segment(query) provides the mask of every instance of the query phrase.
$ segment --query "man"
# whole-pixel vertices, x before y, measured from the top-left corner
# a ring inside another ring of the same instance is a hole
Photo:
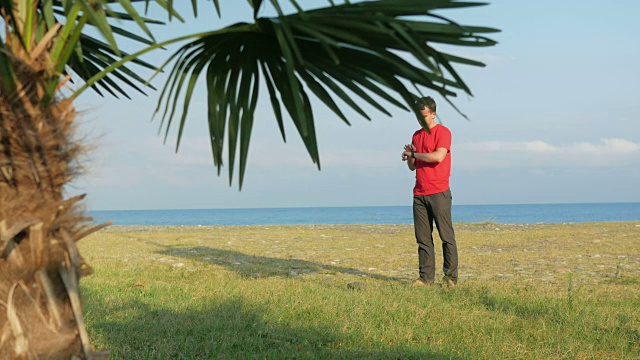
[[[458,255],[451,214],[452,199],[449,182],[451,163],[450,149],[451,143],[451,133],[449,129],[435,121],[436,113],[436,103],[432,97],[422,97],[416,103],[423,118],[418,120],[422,128],[414,133],[411,144],[405,145],[402,160],[407,161],[408,167],[411,171],[416,171],[416,180],[414,189],[413,210],[415,234],[418,245],[419,265],[419,277],[412,286],[426,286],[434,283],[435,275],[435,256],[433,238],[432,234],[434,220],[442,242],[442,248],[444,260],[443,271],[444,271],[443,286],[452,286],[457,285],[458,271]]]

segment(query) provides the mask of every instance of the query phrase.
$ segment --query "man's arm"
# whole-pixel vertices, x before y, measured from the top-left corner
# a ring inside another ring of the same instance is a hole
[[[412,158],[412,147],[406,146],[402,156],[403,161],[407,161],[409,169],[413,171],[416,167],[415,161],[416,159],[430,163],[439,163],[444,160],[448,152],[447,148],[438,148],[434,151],[430,153],[418,153],[413,150],[413,156],[416,158]]]
[[[408,144],[404,146],[404,151],[402,155],[402,159],[403,161],[407,161],[408,168],[412,171],[416,170],[416,165],[415,161],[416,159],[411,157],[412,151],[413,150],[415,150],[415,146],[412,144]]]
[[[412,158],[409,157],[407,160],[407,164],[409,169],[412,171],[414,171],[416,168],[416,159]]]
[[[429,163],[438,163],[442,162],[445,158],[448,152],[449,151],[445,148],[437,148],[436,150],[430,153],[414,153],[415,158]]]

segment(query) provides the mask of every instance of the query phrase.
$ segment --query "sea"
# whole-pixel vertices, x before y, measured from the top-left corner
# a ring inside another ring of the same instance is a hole
[[[110,221],[115,225],[206,226],[290,225],[329,224],[413,224],[412,206],[368,206],[366,207],[306,207],[272,208],[222,209],[133,210],[89,211],[89,216],[93,216],[95,224]],[[496,205],[453,205],[452,216],[454,222],[473,223],[481,223],[488,222],[500,224],[537,224],[640,221],[640,202],[622,203],[534,204]]]

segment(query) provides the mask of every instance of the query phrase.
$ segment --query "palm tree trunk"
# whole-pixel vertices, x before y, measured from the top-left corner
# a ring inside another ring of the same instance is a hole
[[[92,272],[79,253],[75,242],[103,226],[82,225],[88,221],[79,203],[83,196],[64,200],[63,187],[79,173],[77,158],[83,148],[74,139],[73,123],[77,113],[69,101],[55,99],[49,102],[44,99],[47,81],[53,77],[45,54],[36,58],[8,49],[18,87],[17,93],[0,92],[0,359],[43,359],[97,358],[92,352],[82,316],[78,282],[81,276]]]

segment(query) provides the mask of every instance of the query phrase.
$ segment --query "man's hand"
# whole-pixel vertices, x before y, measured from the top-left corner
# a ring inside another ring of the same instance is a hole
[[[404,151],[402,154],[402,160],[405,161],[406,161],[411,158],[411,153],[416,150],[415,146],[412,144],[406,144],[404,147]]]

